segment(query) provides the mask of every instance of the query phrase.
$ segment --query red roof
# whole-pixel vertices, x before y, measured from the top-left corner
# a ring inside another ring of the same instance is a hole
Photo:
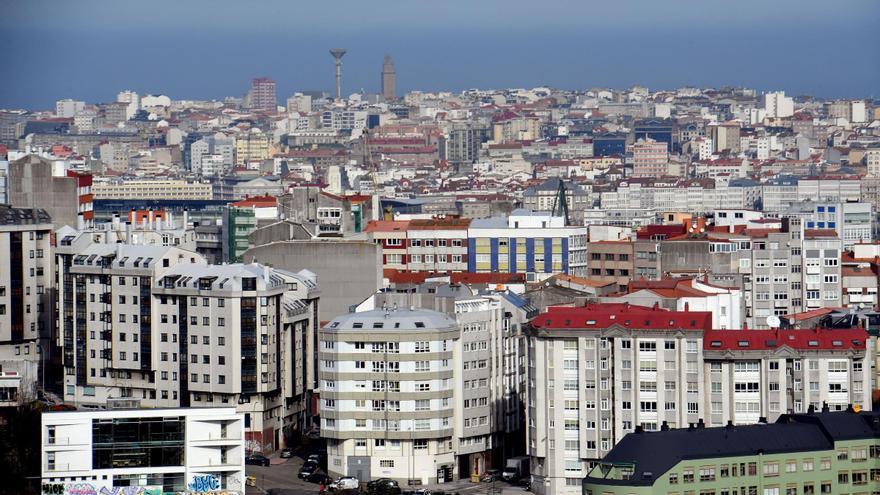
[[[242,200],[230,204],[230,206],[237,207],[271,207],[277,205],[277,198],[273,196],[267,195],[265,196],[260,196],[248,197]]]
[[[368,232],[394,232],[396,231],[405,232],[409,225],[409,221],[374,220],[373,220],[368,222],[366,230]]]
[[[722,330],[707,330],[704,335],[704,350],[766,350],[777,349],[785,346],[798,350],[824,350],[845,349],[864,350],[866,346],[867,332],[861,328],[841,329],[829,329],[820,328],[807,330]]]
[[[657,306],[651,307],[638,306],[627,303],[605,303],[603,304],[588,304],[582,307],[549,307],[546,312],[539,315],[531,322],[534,327],[548,329],[602,329],[616,325],[638,329],[651,330],[683,329],[690,330],[708,330],[712,324],[712,312],[668,311]]]

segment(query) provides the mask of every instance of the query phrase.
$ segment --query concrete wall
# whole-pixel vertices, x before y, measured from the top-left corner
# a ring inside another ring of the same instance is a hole
[[[319,319],[323,322],[349,312],[350,306],[358,304],[382,287],[381,247],[373,243],[365,241],[346,241],[308,240],[298,241],[276,242],[248,249],[243,255],[244,263],[257,262],[290,271],[296,272],[305,268],[316,274],[321,291],[321,303],[319,309]]]
[[[11,205],[15,207],[28,208],[43,208],[50,216],[56,229],[66,225],[77,227],[77,218],[78,198],[75,179],[64,177],[53,177],[51,163],[34,157],[30,157],[10,163],[9,168],[8,198]]]

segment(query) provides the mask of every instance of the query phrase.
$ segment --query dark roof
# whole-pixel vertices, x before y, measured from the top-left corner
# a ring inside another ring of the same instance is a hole
[[[603,464],[632,464],[634,470],[629,480],[608,479],[594,476],[587,476],[587,482],[611,485],[649,486],[682,461],[779,453],[830,450],[834,448],[834,441],[877,437],[880,432],[878,413],[824,412],[823,413],[782,415],[776,423],[706,428],[699,427],[652,432],[639,432],[627,434],[603,459]]]
[[[4,205],[0,205],[0,226],[5,225],[20,225],[49,224],[52,222],[50,216],[44,209],[34,208],[15,208]]]

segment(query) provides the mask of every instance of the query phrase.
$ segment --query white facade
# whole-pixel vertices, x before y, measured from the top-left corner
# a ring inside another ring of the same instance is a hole
[[[48,412],[42,413],[41,450],[41,479],[44,493],[72,494],[113,492],[113,487],[140,487],[158,489],[158,492],[205,492],[219,490],[232,494],[245,494],[244,446],[244,416],[231,407],[217,408],[133,409],[99,411]]]
[[[71,118],[81,111],[85,108],[85,102],[68,99],[64,99],[56,101],[55,113],[56,117],[65,118]]]
[[[339,317],[324,328],[321,335],[319,359],[321,433],[327,440],[329,474],[354,476],[363,481],[383,477],[405,480],[417,479],[426,484],[437,482],[438,469],[454,470],[456,466],[457,437],[463,430],[484,426],[488,430],[488,400],[485,405],[486,415],[475,425],[461,423],[460,409],[456,404],[456,370],[462,369],[460,339],[462,335],[458,324],[446,315],[432,311],[378,309]],[[487,358],[480,369],[488,368]]]
[[[764,94],[764,107],[766,118],[780,118],[791,117],[794,112],[794,106],[793,99],[789,97],[786,97],[784,92],[772,92]]]

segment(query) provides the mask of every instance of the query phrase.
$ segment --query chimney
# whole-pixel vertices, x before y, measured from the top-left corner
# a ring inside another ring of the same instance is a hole
[[[767,424],[767,418],[763,416],[762,416],[758,418],[758,423],[763,424]]]
[[[821,412],[826,413],[830,411],[829,407],[827,403],[828,402],[823,401]]]
[[[81,212],[77,214],[77,229],[81,231],[85,229],[85,223],[84,216],[82,212]]]
[[[640,424],[641,425],[636,425],[634,432],[637,434],[640,434],[644,432],[643,426]]]
[[[685,302],[684,311],[687,312],[689,311],[689,302]]]
[[[693,431],[695,430],[695,426],[694,423],[689,423],[688,430],[689,431]]]
[[[726,427],[727,429],[731,429],[735,426],[734,425],[732,421],[733,420],[728,420],[727,425],[726,423]]]
[[[184,208],[183,215],[183,226],[184,230],[187,226],[188,224],[188,208]]]
[[[697,424],[697,428],[699,429],[703,429],[705,428],[705,424],[703,418],[699,418]]]
[[[811,415],[815,413],[815,408],[813,404],[810,404],[809,408],[808,406],[807,414],[809,414]]]
[[[154,216],[154,212],[152,208],[151,207],[148,211],[148,222],[149,230],[153,230],[154,228],[154,222],[155,218]]]
[[[114,211],[112,219],[112,230],[117,231],[120,229],[120,217],[119,213]]]
[[[667,421],[665,419],[661,424],[660,430],[663,431],[667,431],[669,430],[669,426]]]

